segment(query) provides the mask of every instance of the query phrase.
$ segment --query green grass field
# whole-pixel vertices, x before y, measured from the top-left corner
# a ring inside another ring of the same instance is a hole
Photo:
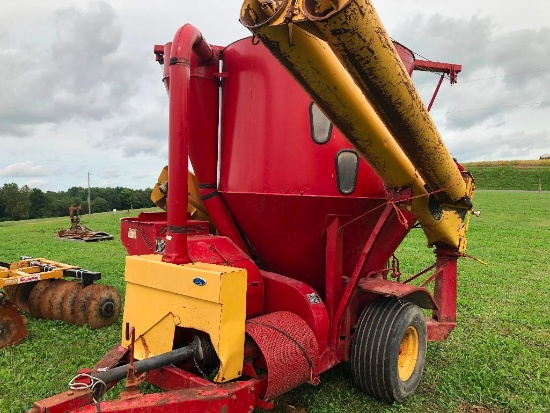
[[[475,178],[478,189],[511,190],[517,190],[538,191],[540,189],[550,191],[550,159],[544,160],[510,161],[475,162],[463,164],[472,174]]]
[[[460,260],[458,315],[458,326],[446,342],[430,343],[423,379],[415,395],[403,405],[389,405],[377,402],[359,392],[352,383],[349,366],[344,364],[322,375],[322,383],[316,387],[304,385],[277,400],[275,412],[451,412],[455,413],[520,412],[550,412],[550,193],[482,191],[476,192],[475,209],[481,211],[480,217],[473,217],[470,225],[468,253],[489,263],[485,266],[471,259]],[[0,351],[0,413],[20,413],[26,411],[34,401],[66,390],[69,381],[78,369],[91,366],[108,350],[120,340],[120,322],[108,328],[93,331],[86,327],[67,325],[58,321],[36,320],[29,317],[29,337],[18,346]],[[122,294],[125,250],[118,241],[84,244],[53,240],[54,231],[68,226],[68,218],[0,223],[0,261],[15,261],[22,255],[48,258],[103,272],[102,283],[115,285]],[[421,230],[413,230],[398,252],[403,272],[410,275],[433,261]],[[83,222],[93,229],[110,232],[118,239],[120,218],[124,215],[107,213],[83,217]]]

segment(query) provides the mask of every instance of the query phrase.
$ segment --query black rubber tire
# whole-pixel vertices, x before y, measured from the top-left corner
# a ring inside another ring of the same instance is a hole
[[[372,397],[387,402],[403,402],[414,393],[420,381],[425,362],[427,343],[427,329],[423,312],[419,307],[409,302],[400,301],[396,299],[383,298],[375,301],[364,309],[358,322],[351,350],[351,369],[353,378],[358,387]],[[412,365],[409,377],[405,380],[401,380],[398,364],[401,344],[404,339],[405,332],[410,328],[416,330],[418,350],[416,360]]]

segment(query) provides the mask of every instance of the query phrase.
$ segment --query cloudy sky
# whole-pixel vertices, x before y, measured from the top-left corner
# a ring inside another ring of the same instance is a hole
[[[182,24],[193,23],[211,44],[226,45],[249,34],[237,21],[242,0],[167,1],[117,0],[104,1],[72,0],[3,0],[0,16],[0,185],[10,182],[46,190],[65,190],[72,186],[86,186],[89,171],[92,186],[150,187],[167,161],[167,99],[161,80],[162,70],[154,60],[153,45],[167,43]],[[537,159],[543,153],[550,153],[550,4],[547,0],[525,0],[520,4],[508,5],[496,0],[464,0],[459,2],[446,0],[372,0],[391,36],[425,58],[464,65],[457,85],[444,84],[431,112],[452,154],[461,161],[521,159]],[[430,98],[439,78],[434,74],[421,74],[415,78],[426,101]]]

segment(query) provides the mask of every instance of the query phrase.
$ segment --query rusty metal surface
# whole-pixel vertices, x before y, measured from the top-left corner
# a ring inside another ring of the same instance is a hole
[[[70,390],[65,392],[34,403],[33,406],[28,413],[58,413],[73,412],[74,410],[84,406],[89,405],[93,402],[93,392],[89,389],[85,389],[81,390]],[[94,413],[98,413],[96,409]]]
[[[52,295],[67,281],[60,279],[55,279],[47,287],[42,294],[40,298],[39,311],[42,318],[48,319],[52,319]]]
[[[7,285],[3,287],[4,292],[6,293],[9,298],[13,299],[18,285]]]
[[[76,282],[69,281],[65,281],[51,294],[50,301],[50,313],[51,319],[56,320],[63,320],[63,313],[62,311],[64,299],[67,292],[72,290]]]
[[[74,323],[77,325],[84,325],[86,322],[86,310],[88,301],[93,293],[98,293],[101,288],[99,285],[93,284],[82,289],[77,295],[74,302],[73,310],[75,319]]]
[[[83,284],[75,282],[72,282],[68,291],[64,294],[61,309],[61,319],[69,324],[75,324],[75,318],[74,305],[76,298],[81,290],[83,289]]]
[[[129,350],[119,345],[116,345],[109,350],[94,366],[91,370],[91,372],[96,372],[100,369],[111,368],[115,366],[125,358]]]
[[[316,14],[312,11],[319,2],[297,2],[311,21],[305,21],[301,15],[285,19],[283,11],[277,18],[277,10],[251,5],[254,1],[246,1],[241,10],[241,20],[286,68],[383,180],[386,186],[395,188],[412,187],[414,194],[410,210],[421,224],[430,245],[446,245],[463,251],[465,247],[465,234],[464,221],[456,210],[470,208],[471,191],[467,191],[457,166],[449,154],[425,109],[406,111],[409,105],[416,109],[417,96],[409,76],[385,31],[377,20],[374,10],[367,9],[363,1],[338,3],[344,10]],[[452,203],[451,208],[443,208],[443,219],[436,219],[429,209],[428,198]],[[367,43],[364,31],[376,32],[380,28],[380,39],[375,33],[373,43]],[[371,82],[375,87],[371,97],[366,97]],[[370,71],[364,67],[369,63],[376,68]],[[280,7],[290,10],[290,1]],[[406,133],[399,130],[400,125],[406,125]],[[377,78],[363,81],[363,75]],[[382,64],[375,59],[379,56],[386,63]],[[398,126],[392,128],[390,120],[394,120]],[[398,105],[400,110],[388,116]],[[334,6],[328,2],[324,5],[330,9]],[[387,108],[386,112],[381,112],[380,107]],[[343,38],[349,39],[350,43],[343,42]],[[426,186],[425,175],[430,181]]]
[[[85,313],[86,322],[92,329],[96,329],[111,325],[118,319],[121,311],[121,297],[117,290],[111,286],[101,285],[93,291],[88,298]]]
[[[388,297],[393,297],[402,299],[406,299],[422,308],[436,310],[437,306],[428,290],[424,288],[402,283],[385,280],[381,278],[368,278],[359,283],[359,287],[367,291]]]
[[[30,293],[28,303],[29,307],[29,311],[33,317],[38,318],[42,318],[41,314],[40,309],[41,298],[44,292],[48,287],[51,281],[52,280],[40,280]]]
[[[29,312],[29,297],[32,290],[36,285],[36,281],[31,283],[27,283],[19,284],[16,289],[13,299],[13,303],[22,311]]]
[[[147,382],[148,382],[161,389],[166,391],[169,390],[177,390],[187,388],[202,386],[209,386],[213,384],[206,379],[193,374],[174,366],[166,366],[159,369],[150,371],[148,374]]]
[[[457,202],[466,195],[465,185],[455,164],[408,73],[395,49],[370,0],[358,0],[335,7],[325,13],[319,13],[317,9],[319,1],[306,1],[304,9],[306,15],[322,33],[334,52],[360,87],[394,136],[432,190],[440,190],[435,197],[442,202]]]
[[[428,341],[435,342],[440,341],[444,341],[449,335],[456,326],[457,322],[440,322],[431,317],[426,317],[426,321],[428,337]]]
[[[410,209],[421,224],[430,244],[447,245],[458,248],[463,248],[464,232],[463,221],[455,210],[443,211],[444,218],[440,220],[435,219],[428,209],[429,194],[424,181],[409,158],[404,152],[387,128],[375,109],[369,102],[346,69],[326,42],[312,34],[318,32],[312,22],[301,22],[293,26],[291,37],[287,24],[267,24],[254,26],[249,22],[244,22],[272,53],[291,73],[327,116],[382,179],[387,187],[394,188],[411,187],[414,195]],[[459,184],[464,185],[464,181],[458,173]],[[459,172],[453,162],[453,167]]]
[[[75,206],[71,205],[69,208],[69,212],[71,223],[71,228],[58,231],[56,235],[56,239],[63,239],[73,241],[92,242],[96,241],[111,240],[115,237],[105,232],[94,231],[84,225],[80,220],[80,215],[81,205]]]
[[[20,315],[16,307],[9,301],[5,300],[0,306],[0,348],[4,348],[9,345],[17,345],[28,335],[28,331],[25,325],[26,323],[26,319]]]
[[[243,413],[252,412],[256,406],[269,409],[274,406],[270,403],[265,403],[257,398],[256,380],[251,380],[247,382],[235,382],[222,385],[214,385],[207,387],[192,388],[162,393],[144,394],[137,398],[123,399],[101,402],[96,405],[90,404],[75,411],[75,413],[120,413],[136,413],[140,412],[155,413],[175,413],[190,412],[213,413]]]

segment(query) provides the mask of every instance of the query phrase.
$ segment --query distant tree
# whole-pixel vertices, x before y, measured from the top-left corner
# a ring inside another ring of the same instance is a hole
[[[133,209],[137,204],[137,197],[134,190],[129,189],[125,188],[120,191],[120,197],[122,201],[124,210],[125,209]]]
[[[82,199],[86,199],[87,197],[87,187],[86,189],[82,187],[70,187],[66,192],[67,196],[71,198]]]
[[[20,190],[19,202],[17,205],[17,215],[20,220],[28,219],[30,214],[30,209],[31,205],[30,198],[31,189],[25,184]]]
[[[100,197],[97,197],[91,201],[92,211],[95,212],[106,212],[110,210],[109,205],[109,204],[105,199]]]
[[[146,208],[153,207],[154,205],[150,198],[150,197],[152,190],[148,188],[144,190],[136,190],[135,192],[137,200],[137,205],[136,203],[135,208]]]
[[[33,188],[30,192],[29,197],[30,204],[29,213],[29,218],[37,218],[50,216],[50,198],[44,192],[37,188]]]
[[[98,188],[98,196],[105,199],[109,204],[110,210],[115,209],[123,209],[120,194],[116,192],[116,190],[112,188]]]
[[[3,193],[3,188],[0,188],[0,221],[6,220],[8,219],[6,211],[6,208],[7,206],[4,200]]]
[[[19,189],[18,185],[14,183],[4,184],[1,193],[2,200],[3,202],[5,215],[12,220],[21,220],[29,218],[30,200],[30,189],[26,185]]]
[[[70,215],[68,209],[72,203],[73,206],[75,201],[68,196],[67,192],[63,191],[53,192],[48,193],[50,197],[50,216],[58,216],[56,217],[65,216]]]
[[[87,197],[87,188],[77,187],[72,187],[65,191],[50,191],[44,192],[39,189],[24,186],[20,188],[14,182],[0,186],[0,220],[20,220],[24,219],[60,216],[69,216],[68,208],[72,205],[81,205],[83,214],[87,214],[88,208],[86,201]],[[137,190],[122,187],[110,188],[103,188],[95,187],[90,189],[92,202],[92,212],[102,212],[114,209],[144,208],[154,206],[150,199],[151,189]]]

